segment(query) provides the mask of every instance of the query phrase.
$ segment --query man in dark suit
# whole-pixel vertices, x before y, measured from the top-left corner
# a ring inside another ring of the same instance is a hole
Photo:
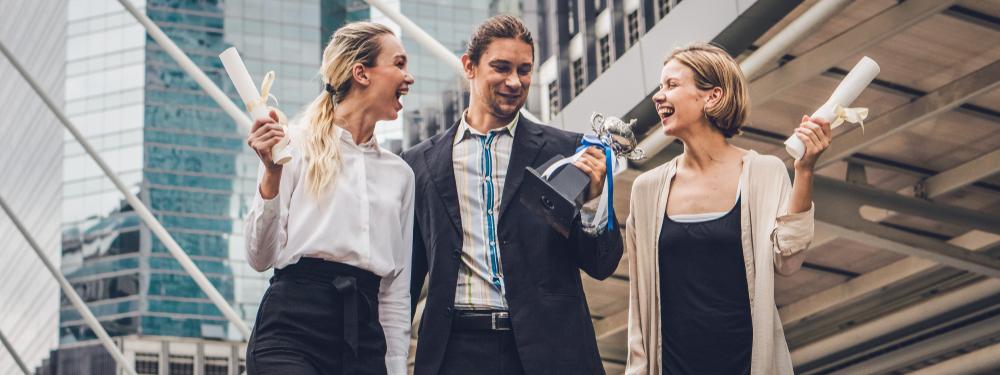
[[[602,194],[605,172],[604,154],[596,148],[588,149],[574,164],[591,178],[583,215],[588,219],[575,222],[568,239],[554,230],[519,201],[519,189],[527,167],[538,167],[558,154],[571,155],[580,144],[582,135],[538,124],[518,115],[526,99],[533,69],[533,44],[530,33],[517,18],[497,15],[478,27],[462,60],[470,85],[470,105],[459,124],[403,153],[416,175],[415,226],[411,292],[415,303],[429,272],[427,297],[418,334],[415,375],[460,374],[604,374],[579,270],[597,279],[608,278],[616,268],[623,254],[621,235],[613,216],[610,231],[593,207]],[[598,225],[588,224],[596,214]]]

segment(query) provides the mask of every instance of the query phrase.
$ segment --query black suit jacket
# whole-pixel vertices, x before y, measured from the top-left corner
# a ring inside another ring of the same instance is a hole
[[[521,117],[516,130],[505,184],[503,189],[497,229],[508,304],[512,319],[513,331],[523,366],[528,374],[604,374],[579,270],[601,281],[614,272],[624,252],[620,230],[606,231],[596,238],[585,235],[578,222],[568,239],[564,238],[519,202],[518,191],[527,166],[538,167],[557,154],[570,156],[580,143],[582,135],[538,124]],[[415,375],[434,375],[438,373],[450,335],[462,243],[461,222],[452,158],[452,144],[458,126],[423,142],[404,153],[403,157],[416,175],[415,218],[411,295],[415,305],[426,277],[429,272],[428,295],[420,326],[415,365]]]

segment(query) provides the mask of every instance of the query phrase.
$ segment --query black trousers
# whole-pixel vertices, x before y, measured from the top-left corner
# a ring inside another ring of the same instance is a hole
[[[523,369],[514,338],[513,331],[467,330],[457,330],[453,329],[450,335],[439,375],[521,375],[525,373]]]
[[[310,258],[303,258],[297,263],[276,271],[259,307],[252,335],[247,347],[247,375],[351,375],[386,375],[385,359],[386,347],[384,333],[378,318],[378,294],[380,278],[372,273],[352,266]]]

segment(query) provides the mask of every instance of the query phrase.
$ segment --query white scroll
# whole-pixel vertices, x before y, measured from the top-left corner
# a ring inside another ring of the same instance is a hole
[[[811,118],[831,122],[831,129],[845,122],[862,124],[868,113],[867,108],[847,108],[873,80],[881,72],[878,64],[872,59],[865,55],[851,70],[838,86],[825,104],[812,114]],[[805,146],[797,136],[793,135],[784,142],[787,152],[797,160],[802,158],[805,151]]]
[[[267,102],[270,87],[274,77],[274,72],[268,72],[262,84],[262,92],[258,91],[243,61],[239,55],[235,47],[230,47],[219,55],[224,67],[251,116],[255,119],[269,119],[269,109]],[[276,164],[283,165],[291,160],[291,154],[288,147],[289,139],[287,135],[287,126],[282,122],[282,126],[286,131],[286,135],[277,144],[272,147],[272,159]],[[278,118],[285,118],[280,113]]]

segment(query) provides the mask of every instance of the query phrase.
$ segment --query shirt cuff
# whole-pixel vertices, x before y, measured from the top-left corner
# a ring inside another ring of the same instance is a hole
[[[260,192],[260,188],[258,184],[256,191],[254,205],[261,208],[260,212],[262,217],[267,217],[274,214],[278,211],[280,194],[270,199],[263,198]]]
[[[808,248],[813,239],[814,233],[814,213],[815,207],[813,203],[808,211],[797,213],[791,213],[783,215],[777,218],[775,227],[771,234],[771,239],[775,246],[775,252],[785,256],[789,256]]]
[[[606,210],[598,212],[598,206],[602,196],[599,196],[585,203],[580,210],[582,230],[588,235],[592,237],[598,237],[605,231],[608,219]]]

